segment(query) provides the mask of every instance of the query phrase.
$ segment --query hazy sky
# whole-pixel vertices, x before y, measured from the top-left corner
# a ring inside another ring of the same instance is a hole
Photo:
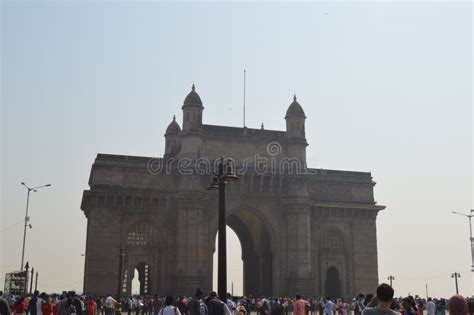
[[[472,4],[468,2],[409,2],[221,3],[215,2],[201,3],[82,1],[51,2],[1,1],[2,38],[1,203],[1,286],[5,272],[19,269],[26,192],[20,181],[35,185],[51,183],[52,187],[32,194],[30,212],[33,229],[28,231],[26,258],[40,274],[39,288],[49,292],[82,287],[86,221],[80,207],[83,190],[87,189],[90,168],[98,152],[129,155],[162,156],[164,149],[164,130],[175,113],[181,123],[181,105],[193,82],[204,103],[204,123],[238,126],[242,125],[242,72],[247,69],[247,126],[285,129],[284,115],[295,91],[307,115],[308,160],[311,166],[333,169],[371,171],[376,182],[375,199],[388,208],[377,216],[380,281],[394,274],[396,295],[423,294],[427,283],[430,295],[448,296],[454,293],[453,271],[461,273],[460,290],[464,295],[471,292],[469,231],[467,219],[451,214],[452,210],[466,212],[473,207],[472,164]],[[241,253],[231,250],[230,280],[235,282],[236,293],[241,292],[242,280],[237,271]]]

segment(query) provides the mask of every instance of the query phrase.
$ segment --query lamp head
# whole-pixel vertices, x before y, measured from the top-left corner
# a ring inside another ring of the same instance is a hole
[[[219,184],[218,182],[219,180],[217,176],[213,176],[210,184],[206,189],[208,190],[215,189],[219,188]]]
[[[229,181],[235,181],[239,179],[235,173],[235,163],[232,159],[228,159],[225,164],[225,171],[224,178]]]
[[[46,184],[45,187],[50,187],[52,185],[50,184]]]

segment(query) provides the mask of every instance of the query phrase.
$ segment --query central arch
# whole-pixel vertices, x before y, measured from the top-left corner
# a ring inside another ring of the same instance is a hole
[[[251,295],[256,296],[271,296],[273,293],[273,274],[274,270],[273,261],[273,245],[271,229],[259,213],[255,210],[250,208],[243,207],[229,211],[226,218],[227,226],[233,230],[239,239],[241,245],[243,266],[243,294],[247,296]],[[217,238],[217,230],[215,235]]]
[[[341,286],[341,282],[339,272],[334,266],[332,266],[327,270],[326,275],[326,279],[325,288],[326,296],[334,299],[336,298],[340,298],[342,297]]]

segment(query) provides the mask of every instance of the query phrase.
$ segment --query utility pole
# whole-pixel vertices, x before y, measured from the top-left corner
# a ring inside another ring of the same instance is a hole
[[[28,285],[29,266],[29,264],[30,263],[26,262],[24,270],[26,271],[24,271],[25,273],[25,277],[23,285],[24,285],[23,290],[25,292],[23,292],[26,297]],[[22,269],[23,271],[23,268]]]
[[[472,229],[472,219],[474,216],[474,209],[470,209],[470,214],[466,214],[453,211],[451,212],[454,214],[461,215],[467,217],[469,221],[470,234],[471,252],[471,272],[474,272],[474,239]]]
[[[32,268],[31,271],[30,287],[30,291],[29,289],[30,295],[32,292],[33,282],[34,272],[34,268]]]
[[[28,223],[30,219],[28,215],[29,205],[29,200],[31,191],[36,192],[40,189],[43,188],[52,186],[50,185],[52,184],[41,185],[43,186],[29,187],[25,182],[21,182],[21,186],[22,184],[27,190],[26,211],[24,222],[24,226],[23,241],[22,251],[21,266],[20,265],[21,270],[19,271],[23,271],[23,267],[25,252],[26,235],[27,227],[32,228],[32,225]]]
[[[451,277],[455,279],[456,294],[459,294],[458,285],[458,278],[459,278],[462,276],[458,273],[456,272],[452,274]]]
[[[35,287],[35,292],[37,290],[38,280],[38,272],[36,272]]]
[[[395,280],[394,276],[390,275],[387,280],[391,281],[390,282],[390,286],[393,287],[392,285],[392,281]]]

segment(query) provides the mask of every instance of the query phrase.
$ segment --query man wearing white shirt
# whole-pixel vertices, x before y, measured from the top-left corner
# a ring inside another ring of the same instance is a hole
[[[426,304],[426,308],[428,315],[435,315],[436,310],[436,306],[434,302],[433,303],[431,296],[430,298],[429,296],[428,301]]]

